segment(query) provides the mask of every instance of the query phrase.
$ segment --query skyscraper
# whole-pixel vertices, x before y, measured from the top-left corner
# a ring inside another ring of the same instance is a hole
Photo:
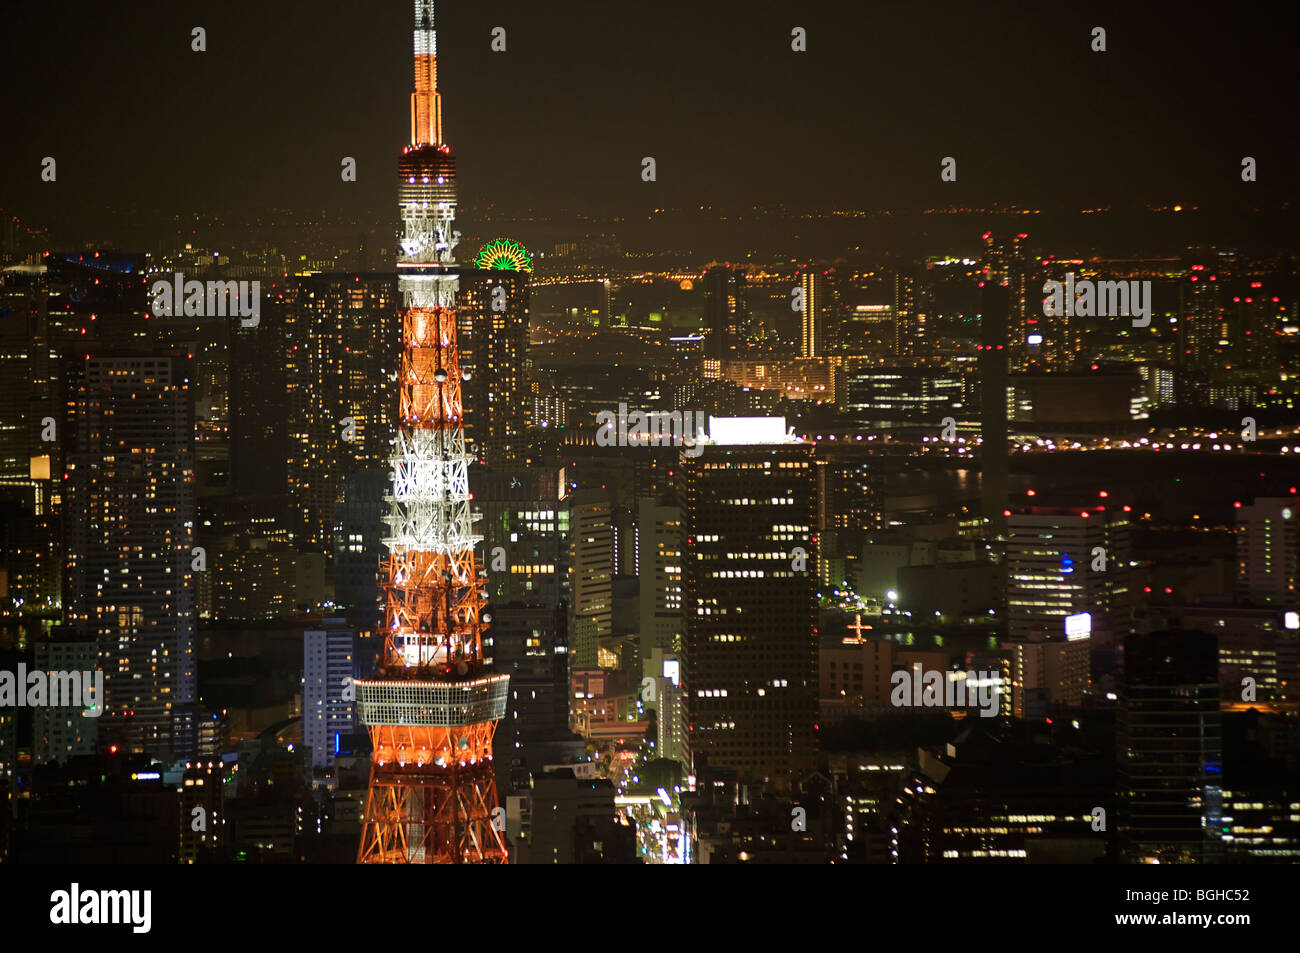
[[[1224,303],[1227,283],[1214,274],[1215,281],[1208,280],[1212,273],[1204,264],[1193,264],[1184,279],[1179,283],[1178,368],[1184,375],[1190,372],[1218,373],[1231,363],[1230,350],[1230,328]]]
[[[334,546],[334,587],[336,604],[366,610],[374,609],[378,602],[381,563],[384,552],[383,540],[386,533],[384,494],[391,478],[387,470],[374,469],[354,472],[344,477],[342,499],[335,507]]]
[[[70,627],[77,635],[96,638],[105,679],[106,710],[98,726],[101,738],[164,761],[191,758],[195,742],[195,596],[191,567],[194,526],[193,422],[187,360],[183,354],[85,355],[68,363],[66,438],[71,446],[64,475],[67,618]]]
[[[1067,615],[1091,612],[1093,629],[1122,638],[1130,630],[1131,600],[1129,588],[1130,516],[1117,508],[1093,509],[1035,506],[1009,516],[1006,563],[1009,634],[1013,641],[1063,636]]]
[[[1241,598],[1263,605],[1295,607],[1297,575],[1300,570],[1300,523],[1300,498],[1294,497],[1260,498],[1236,510],[1237,591]]]
[[[712,442],[697,458],[681,457],[684,480],[684,582],[685,626],[682,663],[686,759],[697,773],[706,759],[710,768],[738,770],[745,778],[768,779],[778,788],[788,787],[799,773],[811,770],[816,763],[818,694],[817,601],[817,482],[811,446],[785,438],[784,420],[768,428],[758,419],[711,419]]]
[[[1008,497],[1009,467],[1007,388],[1009,378],[1007,349],[1009,312],[1011,296],[1010,286],[995,276],[986,280],[983,287],[978,369],[981,383],[981,459],[982,515],[996,534],[1006,527],[1004,513]]]
[[[411,99],[411,142],[400,159],[400,209],[403,226],[398,263],[404,345],[398,371],[399,409],[385,581],[384,646],[374,678],[356,682],[358,710],[372,743],[371,772],[358,855],[358,863],[505,863],[508,857],[493,765],[493,734],[506,709],[510,676],[491,672],[484,655],[483,632],[490,622],[483,583],[486,577],[474,549],[483,537],[474,534],[463,427],[454,252],[460,234],[453,229],[456,208],[455,159],[442,140],[440,102],[436,85],[436,38],[431,0],[417,0],[415,7],[415,91]]]
[[[705,295],[705,357],[717,361],[729,359],[747,329],[748,317],[745,272],[730,265],[716,265],[706,271],[703,280]]]
[[[490,466],[521,466],[527,461],[526,441],[532,415],[532,402],[527,380],[527,358],[529,338],[529,282],[531,275],[531,260],[518,244],[499,241],[491,242],[478,257],[479,269],[461,269],[458,308],[462,366],[469,374],[464,387],[466,440],[475,457]]]
[[[288,461],[290,456],[287,434],[289,418],[301,426],[303,405],[285,407],[289,384],[285,374],[290,368],[297,370],[305,366],[291,349],[287,354],[284,346],[287,329],[284,302],[278,294],[263,301],[263,313],[257,327],[236,326],[230,330],[231,348],[229,382],[230,428],[230,487],[235,494],[286,494],[288,489]],[[296,396],[302,394],[303,380],[292,381]],[[276,346],[268,347],[268,339],[276,341]]]
[[[494,751],[499,789],[512,793],[528,787],[531,771],[540,771],[548,755],[572,737],[569,731],[569,673],[564,611],[534,604],[516,604],[496,605],[492,633],[492,656],[494,668],[510,675],[510,691],[507,712],[499,724],[494,740]]]
[[[864,450],[847,445],[839,449],[833,446],[821,455],[826,464],[818,467],[819,491],[819,529],[844,530],[879,529],[883,522],[881,492],[882,477],[878,461]]]
[[[896,359],[906,359],[924,356],[922,342],[925,326],[925,315],[918,311],[917,279],[909,274],[895,273],[893,280],[893,304],[894,330],[893,353]]]
[[[580,490],[570,497],[570,550],[569,563],[572,574],[572,629],[576,649],[579,641],[589,640],[594,644],[612,634],[613,594],[613,579],[616,572],[616,559],[613,509],[607,493],[596,489]]]
[[[516,603],[545,606],[553,610],[568,599],[568,565],[570,542],[570,510],[562,470],[556,468],[500,469],[476,466],[471,472],[471,485],[475,502],[484,515],[484,558],[492,575],[487,587],[490,600],[497,605]]]
[[[827,270],[810,267],[803,268],[800,275],[800,287],[802,294],[801,333],[801,345],[800,356],[806,358],[825,356],[828,352],[830,327],[832,315],[831,295]]]
[[[639,577],[639,619],[642,660],[649,660],[653,649],[660,649],[662,654],[672,654],[680,650],[682,619],[682,513],[678,506],[658,503],[652,499],[644,498],[638,502],[637,529],[637,573]],[[660,672],[645,672],[653,677],[662,677]]]
[[[1031,333],[1040,333],[1042,319],[1040,271],[1029,253],[1028,235],[1023,233],[1000,238],[987,231],[982,237],[985,247],[981,267],[985,287],[992,285],[1007,288],[1006,357],[1017,370],[1025,370],[1038,360],[1039,346],[1028,344]]]
[[[1235,338],[1235,364],[1246,374],[1266,384],[1275,384],[1278,379],[1278,354],[1279,328],[1286,316],[1286,308],[1280,305],[1278,296],[1263,291],[1263,281],[1251,281],[1243,294],[1234,295],[1230,312]]]
[[[1124,680],[1117,722],[1118,781],[1120,798],[1119,831],[1123,858],[1131,862],[1192,863],[1216,862],[1222,854],[1222,736],[1217,641],[1213,635],[1199,631],[1164,631],[1130,636],[1124,640]]]
[[[298,519],[298,545],[319,552],[332,551],[335,505],[342,499],[345,477],[352,472],[381,466],[389,456],[394,388],[392,376],[397,367],[396,303],[391,275],[298,275],[288,287],[284,305],[287,406],[288,488]]]
[[[357,673],[354,659],[356,636],[354,630],[342,619],[325,619],[322,628],[305,630],[304,635],[303,727],[303,742],[311,748],[313,768],[324,769],[333,765],[343,737],[352,733],[354,726],[351,681]]]
[[[98,737],[98,720],[94,715],[93,704],[103,705],[103,699],[90,700],[83,695],[82,706],[38,707],[33,711],[33,760],[37,763],[66,762],[69,758],[94,754]],[[35,668],[45,672],[91,672],[99,667],[97,642],[92,639],[70,639],[57,636],[36,644],[34,654]]]
[[[45,264],[13,266],[0,272],[0,334],[0,495],[6,502],[0,563],[7,574],[8,594],[32,612],[41,609],[58,612],[66,600],[61,591],[64,571],[60,541],[61,485],[65,456],[71,448],[61,432],[49,432],[47,422],[63,416],[59,401],[65,394],[65,349],[74,346],[83,355],[108,327],[123,327],[127,311],[133,321],[138,310],[138,275],[128,272],[138,263],[114,261],[110,268],[91,267],[72,257],[45,253]]]

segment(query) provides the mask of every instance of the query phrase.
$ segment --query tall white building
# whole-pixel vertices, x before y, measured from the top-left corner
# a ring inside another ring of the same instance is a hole
[[[354,692],[350,681],[354,677],[355,633],[344,619],[324,619],[324,628],[308,630],[304,633],[303,740],[312,750],[313,768],[324,769],[333,766],[342,736],[354,732]]]
[[[1007,595],[1010,639],[1016,641],[1064,636],[1065,616],[1091,612],[1093,632],[1109,632],[1121,638],[1131,628],[1130,575],[1130,517],[1122,508],[1059,508],[1035,506],[1008,517],[1007,570]]]
[[[1294,606],[1296,600],[1296,582],[1300,541],[1296,515],[1300,510],[1300,498],[1292,497],[1257,498],[1253,503],[1237,508],[1237,589],[1239,596],[1257,604]]]

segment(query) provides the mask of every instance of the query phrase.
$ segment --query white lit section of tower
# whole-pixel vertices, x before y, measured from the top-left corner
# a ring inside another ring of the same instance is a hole
[[[412,140],[400,159],[399,201],[402,229],[398,259],[399,287],[403,308],[403,354],[399,374],[399,421],[387,545],[396,558],[411,559],[415,553],[441,556],[452,579],[436,582],[479,589],[473,548],[483,537],[474,534],[467,475],[470,458],[464,443],[461,384],[454,306],[458,285],[453,254],[460,235],[453,228],[456,211],[455,158],[441,140],[433,51],[436,47],[432,0],[417,0],[415,38],[416,92],[413,96]],[[416,625],[412,631],[397,618],[398,628],[389,634],[407,665],[448,664],[463,648],[456,633],[431,633]],[[430,583],[399,572],[396,585]],[[479,641],[475,619],[473,641]]]

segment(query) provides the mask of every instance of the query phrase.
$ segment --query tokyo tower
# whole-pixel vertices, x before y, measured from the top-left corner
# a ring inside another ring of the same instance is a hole
[[[486,574],[475,554],[474,514],[471,510],[462,415],[462,373],[458,358],[455,295],[458,287],[453,252],[460,233],[452,230],[456,209],[455,158],[443,142],[432,0],[415,0],[415,90],[411,97],[411,141],[399,160],[402,231],[397,265],[402,306],[403,349],[398,372],[399,415],[393,473],[383,590],[384,650],[374,677],[356,682],[357,707],[374,749],[357,863],[506,863],[508,856],[495,784],[492,743],[497,723],[505,711],[509,675],[490,673],[482,654],[482,635],[491,619],[485,610]]]

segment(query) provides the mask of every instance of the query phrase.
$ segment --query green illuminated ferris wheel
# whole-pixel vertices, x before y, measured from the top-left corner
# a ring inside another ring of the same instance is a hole
[[[483,247],[476,260],[477,268],[532,272],[532,257],[523,246],[511,239],[495,239]]]

